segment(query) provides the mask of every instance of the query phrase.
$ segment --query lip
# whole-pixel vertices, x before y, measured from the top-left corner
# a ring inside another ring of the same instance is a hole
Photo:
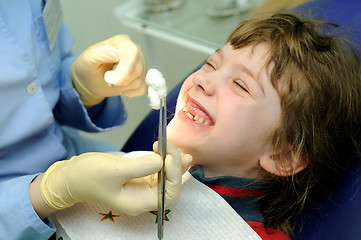
[[[201,104],[191,96],[188,94],[186,94],[184,104],[184,106],[189,103],[193,106],[194,106],[203,112],[210,118],[213,123],[211,126],[205,126],[207,127],[211,127],[215,125],[215,120],[209,113],[202,104]],[[181,112],[183,112],[182,110]]]

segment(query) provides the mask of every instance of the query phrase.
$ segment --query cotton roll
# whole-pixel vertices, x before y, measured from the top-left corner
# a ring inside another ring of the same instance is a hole
[[[146,82],[148,86],[148,96],[150,103],[151,107],[154,109],[160,109],[161,101],[160,99],[166,98],[167,92],[166,82],[161,72],[156,69],[149,69],[146,75]]]

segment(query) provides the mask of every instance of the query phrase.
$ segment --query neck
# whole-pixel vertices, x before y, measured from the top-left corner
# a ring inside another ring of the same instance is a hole
[[[261,180],[260,173],[259,169],[254,168],[250,169],[243,169],[239,167],[234,167],[228,168],[222,167],[216,166],[218,167],[214,167],[207,165],[202,165],[203,173],[204,173],[204,177],[209,178],[219,177],[223,176],[227,176],[240,178],[244,178],[257,180]]]

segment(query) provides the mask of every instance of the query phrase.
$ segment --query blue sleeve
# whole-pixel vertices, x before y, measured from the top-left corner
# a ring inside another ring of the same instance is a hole
[[[0,182],[0,216],[1,214],[0,223],[0,239],[26,239],[47,240],[55,231],[55,227],[50,224],[47,220],[43,221],[40,219],[34,210],[29,197],[28,189],[31,182],[35,177],[37,175],[28,175],[26,176],[20,177]]]

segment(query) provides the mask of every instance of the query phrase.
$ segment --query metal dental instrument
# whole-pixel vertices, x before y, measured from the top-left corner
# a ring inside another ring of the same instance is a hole
[[[165,163],[167,143],[166,134],[166,129],[167,121],[166,123],[167,116],[166,97],[162,98],[161,96],[160,100],[159,121],[158,144],[158,149],[161,156],[163,160],[163,167],[158,173],[158,239],[163,239],[164,229],[165,199],[165,179],[166,175],[164,167]]]
[[[166,101],[167,91],[166,82],[164,78],[161,73],[156,69],[149,69],[146,75],[145,80],[148,86],[148,95],[151,105],[153,109],[159,109],[159,121],[158,144],[158,152],[161,156],[163,161],[163,165],[162,169],[158,173],[158,212],[157,216],[158,220],[158,239],[163,239],[164,229],[165,207],[165,182],[166,176],[165,167],[165,163],[167,144],[166,134],[167,116],[167,112]]]

